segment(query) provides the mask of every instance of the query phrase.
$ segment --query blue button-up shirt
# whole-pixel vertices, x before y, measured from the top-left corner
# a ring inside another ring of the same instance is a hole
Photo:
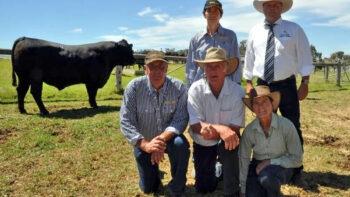
[[[148,76],[144,76],[132,80],[128,85],[124,93],[124,97],[120,112],[120,127],[123,134],[130,143],[135,146],[139,140],[144,138],[148,141],[152,140],[155,137],[166,131],[174,132],[181,135],[186,128],[188,122],[187,103],[187,89],[184,83],[177,79],[167,76],[164,85],[158,91],[158,97],[156,89],[154,89],[149,80]]]
[[[235,57],[240,58],[236,34],[231,30],[223,28],[220,24],[218,30],[212,37],[211,37],[207,30],[198,33],[191,39],[189,49],[187,60],[186,71],[186,78],[187,86],[189,87],[196,81],[203,78],[204,72],[197,64],[194,60],[204,60],[205,58],[207,49],[214,47],[221,48],[225,50],[227,54],[227,58]],[[236,71],[230,75],[229,74],[229,79],[240,84],[241,80],[242,68],[240,63]]]

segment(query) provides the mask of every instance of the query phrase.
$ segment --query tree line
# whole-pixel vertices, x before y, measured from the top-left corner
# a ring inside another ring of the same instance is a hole
[[[324,58],[322,57],[322,53],[317,51],[316,47],[313,45],[311,45],[310,48],[314,63],[315,62],[342,62],[346,62],[350,63],[350,54],[346,54],[342,51],[333,52],[329,58]],[[167,56],[178,56],[187,57],[188,53],[188,49],[177,50],[174,48],[164,48],[166,49],[161,49],[165,54]],[[242,40],[239,45],[239,52],[241,56],[245,55],[247,40]],[[143,54],[147,54],[152,49],[142,49],[135,52],[138,53]]]

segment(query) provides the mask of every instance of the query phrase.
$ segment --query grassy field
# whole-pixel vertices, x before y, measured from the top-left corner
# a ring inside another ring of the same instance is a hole
[[[9,60],[0,59],[0,196],[146,196],[138,189],[138,174],[131,147],[122,135],[119,129],[119,111],[122,100],[122,95],[117,93],[115,86],[115,74],[111,76],[105,87],[99,90],[97,97],[98,109],[89,108],[87,93],[84,85],[75,85],[60,91],[53,87],[44,85],[43,96],[44,103],[51,114],[45,117],[40,116],[37,106],[29,92],[25,100],[25,106],[29,114],[23,115],[18,112],[15,88],[11,86],[12,79],[11,74],[12,68]],[[305,144],[304,164],[305,170],[305,178],[312,188],[308,190],[288,185],[282,187],[283,194],[287,196],[350,196],[350,84],[344,75],[343,87],[334,86],[335,77],[331,75],[330,82],[324,82],[322,71],[318,71],[311,77],[310,92],[307,100],[301,102],[301,121]],[[190,162],[186,192],[186,196],[196,196],[193,185],[195,180],[189,175],[194,165]],[[169,163],[168,159],[159,166],[164,173],[163,183],[165,186],[170,179]],[[170,74],[184,80],[184,67]],[[123,87],[136,76],[125,73],[123,77]],[[246,124],[253,120],[253,114],[247,110],[246,117]],[[220,184],[218,191],[210,196],[221,196]],[[170,65],[170,71],[180,65]]]

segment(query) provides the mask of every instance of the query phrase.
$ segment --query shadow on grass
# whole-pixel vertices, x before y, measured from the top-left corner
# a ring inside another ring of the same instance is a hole
[[[82,99],[64,99],[48,100],[43,100],[43,103],[53,103],[58,102],[56,103],[65,102],[85,102],[85,100],[88,104],[88,97],[86,100]],[[97,100],[96,99],[97,105],[99,101],[104,101],[117,100],[121,100],[124,98],[120,97],[122,98],[106,98]],[[0,101],[0,104],[16,104],[18,103],[17,100],[15,101]],[[31,101],[25,101],[25,105],[27,103],[35,103],[35,101],[33,100]],[[116,93],[122,95],[123,93],[123,91],[120,91]]]
[[[310,191],[318,193],[320,193],[318,186],[330,187],[332,188],[344,190],[348,190],[350,187],[350,176],[346,175],[341,175],[330,172],[325,173],[323,172],[303,172],[305,180],[306,180],[311,188]]]
[[[100,106],[97,108],[89,108],[71,109],[66,109],[50,113],[49,115],[43,116],[41,117],[48,118],[52,118],[71,119],[81,119],[87,117],[92,117],[96,115],[97,114],[101,114],[110,112],[119,111],[120,109],[120,107],[112,106]]]
[[[336,91],[341,91],[350,90],[346,88],[341,88],[339,89],[331,89],[317,90],[312,90],[308,92],[310,93],[325,92]]]

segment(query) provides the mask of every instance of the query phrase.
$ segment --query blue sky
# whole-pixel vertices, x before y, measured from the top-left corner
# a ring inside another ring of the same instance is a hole
[[[1,26],[0,35],[0,48],[11,48],[14,40],[23,36],[37,38],[70,45],[90,43],[107,40],[118,41],[123,38],[134,44],[134,50],[143,49],[163,49],[167,48],[184,49],[188,48],[189,41],[196,32],[205,28],[206,24],[201,12],[206,0],[129,0],[125,1],[115,0],[94,1],[86,0],[0,0],[0,22]],[[283,15],[282,18],[293,21],[302,26],[308,37],[311,44],[315,45],[317,50],[323,53],[323,57],[329,57],[332,52],[343,51],[350,55],[350,0],[294,0],[294,4],[291,10]],[[222,0],[224,13],[220,24],[235,31],[239,41],[247,39],[249,31],[253,25],[263,20],[263,15],[254,10],[252,4],[253,0]]]

